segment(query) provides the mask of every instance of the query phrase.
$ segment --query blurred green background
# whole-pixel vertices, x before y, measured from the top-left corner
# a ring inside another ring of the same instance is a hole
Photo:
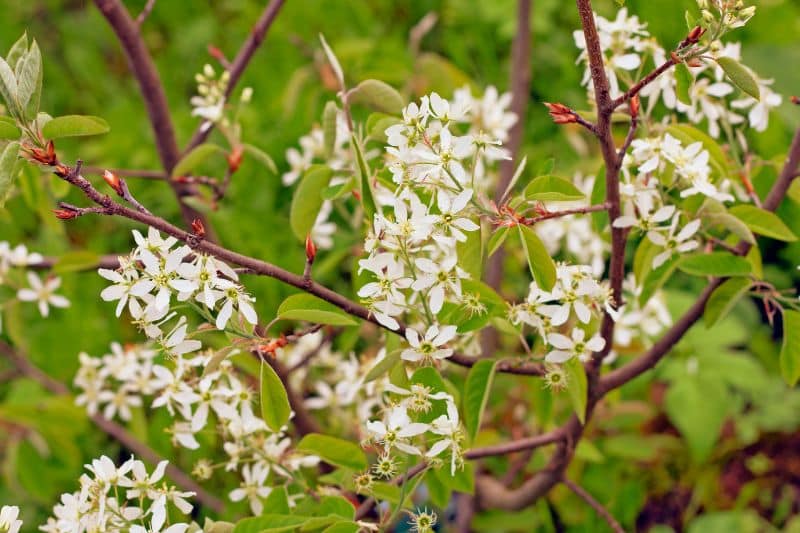
[[[776,526],[784,527],[800,501],[800,437],[795,433],[800,419],[800,398],[775,378],[777,344],[754,304],[745,301],[728,321],[708,334],[701,325],[678,349],[685,356],[709,357],[709,379],[724,389],[716,399],[700,395],[688,409],[704,410],[706,401],[726,404],[725,416],[737,414],[737,427],[725,428],[723,443],[701,462],[693,462],[659,410],[664,386],[639,379],[613,398],[608,411],[599,415],[606,433],[581,453],[585,484],[627,525],[678,524],[698,513],[707,515],[694,531],[738,531],[737,520],[758,521],[752,513],[729,514],[736,509],[755,509]],[[320,118],[323,105],[335,95],[321,80],[317,35],[323,32],[339,58],[350,81],[376,77],[404,90],[407,96],[437,88],[447,96],[466,79],[479,88],[492,84],[504,91],[508,86],[510,45],[515,29],[515,1],[288,0],[239,85],[254,87],[253,103],[243,112],[244,139],[271,154],[282,171],[287,169],[284,152]],[[1,1],[0,50],[6,51],[24,30],[39,42],[44,59],[43,110],[53,114],[93,114],[106,118],[112,131],[103,137],[59,142],[59,155],[68,162],[79,158],[96,167],[158,169],[159,164],[142,101],[115,37],[92,2],[47,0]],[[160,0],[142,30],[164,83],[181,147],[198,125],[188,101],[196,89],[193,75],[213,60],[205,50],[210,43],[232,58],[265,5],[261,2],[237,0],[187,2]],[[572,149],[540,103],[550,100],[587,108],[571,32],[579,26],[573,3],[562,0],[533,0],[532,84],[522,152],[535,163],[555,156],[558,173],[569,177],[575,169],[594,173],[599,163],[593,145],[588,155]],[[113,316],[113,306],[98,299],[105,280],[90,272],[64,274],[64,292],[73,307],[40,321],[33,306],[23,306],[10,321],[32,361],[58,380],[70,382],[77,368],[77,353],[103,354],[111,341],[140,341],[135,329]],[[237,173],[226,199],[210,218],[225,246],[301,272],[304,250],[287,228],[291,190],[251,159]],[[785,97],[765,133],[750,137],[752,148],[766,158],[782,157],[800,116],[787,97],[800,91],[800,1],[762,0],[754,20],[730,37],[742,40],[744,60],[763,77],[775,78],[774,89]],[[0,212],[0,238],[52,256],[85,249],[99,253],[128,253],[132,225],[120,220],[86,217],[64,224],[48,213],[61,186],[30,172],[21,183],[25,191]],[[22,504],[28,527],[40,522],[61,491],[72,490],[83,462],[115,447],[90,427],[79,410],[62,407],[72,426],[64,429],[75,446],[70,460],[55,455],[42,459],[28,443],[16,443],[0,429],[4,476],[0,484],[0,502]],[[476,523],[478,530],[527,530],[532,522],[543,528],[565,527],[588,532],[605,528],[580,501],[558,490],[548,500],[513,518],[483,514]],[[646,22],[665,49],[685,37],[684,10],[695,5],[691,0],[629,0],[626,7]],[[782,288],[796,285],[800,246],[770,242],[762,247],[768,278]],[[408,46],[408,31],[428,12],[438,13],[438,23],[422,40],[421,49],[445,57],[452,70],[417,73]],[[167,185],[160,182],[128,180],[134,195],[153,211],[179,222],[175,200]],[[265,318],[291,290],[267,278],[247,280]],[[42,396],[35,383],[20,380],[0,385],[0,395],[8,405]],[[687,378],[681,355],[659,369],[660,383]],[[351,288],[333,260],[319,281],[350,294]],[[683,277],[672,283],[678,309],[696,287]],[[796,233],[800,228],[796,205],[786,202],[782,216]],[[169,457],[176,456],[164,435],[150,435],[149,443]],[[597,10],[613,19],[615,1],[596,1]],[[639,406],[611,421],[615,404]],[[136,15],[145,1],[127,1],[126,6]],[[729,372],[731,351],[743,368]],[[636,436],[605,440],[634,428]],[[81,197],[70,191],[65,199],[81,205]]]

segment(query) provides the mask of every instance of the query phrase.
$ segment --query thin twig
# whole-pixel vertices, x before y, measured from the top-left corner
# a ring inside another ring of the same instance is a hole
[[[119,442],[127,449],[137,456],[154,465],[164,460],[158,453],[132,435],[123,427],[99,414],[89,416],[91,420],[104,432]],[[19,353],[12,347],[0,340],[0,352],[11,361],[14,366],[25,375],[35,380],[52,393],[61,396],[70,394],[67,386],[51,377],[30,362],[26,357]],[[223,512],[224,505],[222,501],[206,491],[196,482],[173,463],[169,463],[166,470],[168,476],[173,479],[177,486],[186,491],[194,492],[198,502],[218,513]]]
[[[562,479],[562,483],[594,509],[597,514],[604,519],[615,533],[626,533],[622,527],[616,520],[611,513],[590,494],[581,487],[565,477]]]
[[[156,0],[148,0],[146,4],[143,9],[137,17],[136,20],[136,26],[140,29],[143,24],[151,13],[155,5]]]
[[[524,218],[520,219],[519,223],[525,225],[530,226],[542,221],[577,214],[586,214],[595,212],[608,210],[611,207],[609,203],[600,204],[587,206],[544,213],[535,217]]]
[[[668,60],[656,68],[638,82],[632,86],[623,94],[610,102],[611,111],[622,105],[636,95],[646,86],[656,79],[670,68],[678,63],[672,55]]]
[[[121,177],[132,178],[136,178],[156,180],[167,180],[168,176],[162,171],[156,170],[134,169],[112,169],[111,172]],[[84,165],[83,170],[84,172],[90,174],[102,175],[108,169],[101,167]]]

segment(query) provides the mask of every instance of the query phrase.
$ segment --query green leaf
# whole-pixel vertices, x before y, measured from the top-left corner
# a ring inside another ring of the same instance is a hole
[[[277,432],[289,421],[291,413],[291,409],[285,387],[275,371],[268,363],[262,362],[260,374],[260,398],[262,418],[269,428]]]
[[[359,325],[355,319],[340,308],[330,303],[310,294],[304,293],[300,293],[289,296],[282,302],[277,311],[278,318],[289,320],[301,320],[314,323],[341,326],[350,326]]]
[[[640,305],[644,305],[649,300],[652,295],[663,287],[670,278],[676,269],[680,261],[680,258],[672,258],[656,269],[649,272],[645,277],[642,291],[639,297],[639,301]]]
[[[172,179],[187,175],[191,175],[192,171],[203,163],[213,155],[217,153],[225,154],[223,147],[210,143],[203,143],[194,148],[180,159],[175,165],[172,170],[171,175]]]
[[[800,378],[800,312],[789,310],[783,310],[783,342],[780,354],[780,363],[781,373],[784,379],[790,386],[794,386]]]
[[[274,161],[266,152],[251,144],[244,143],[242,146],[245,152],[253,157],[271,172],[277,175],[278,171],[277,167]]]
[[[675,67],[676,87],[676,94],[678,101],[687,105],[691,105],[690,90],[691,86],[694,82],[694,78],[685,63],[680,63]]]
[[[87,251],[76,251],[63,254],[56,263],[53,268],[53,272],[57,274],[63,274],[69,272],[83,271],[95,268],[100,259],[99,255],[93,252]]]
[[[590,197],[592,205],[598,205],[605,202],[606,194],[606,189],[605,166],[602,166],[596,175]],[[599,233],[603,231],[609,223],[608,211],[603,210],[591,213],[592,222],[594,230]]]
[[[269,532],[292,531],[309,521],[312,517],[280,514],[262,514],[261,516],[248,518],[238,521],[232,533],[258,533]]]
[[[696,214],[704,221],[706,227],[711,227],[719,225],[726,229],[743,240],[751,244],[755,244],[755,238],[749,227],[742,221],[728,212],[724,205],[717,201],[709,198],[703,204]]]
[[[740,89],[757,100],[760,100],[760,91],[757,82],[749,70],[740,63],[734,59],[729,57],[720,57],[715,60],[723,70],[731,82]]]
[[[467,430],[467,434],[471,441],[474,441],[480,429],[481,420],[488,401],[491,390],[496,364],[495,360],[484,359],[477,362],[469,371],[464,387],[463,404],[464,422]]]
[[[401,114],[404,104],[404,100],[398,91],[383,81],[373,79],[369,79],[361,82],[349,92],[348,99],[349,103],[362,104],[374,110],[395,115]]]
[[[290,513],[290,507],[287,493],[284,487],[279,486],[274,488],[263,502],[262,514],[269,513],[287,514]]]
[[[789,242],[796,241],[797,237],[776,214],[752,205],[743,204],[732,207],[729,211],[731,214],[743,222],[754,232],[761,235],[775,239]]]
[[[678,268],[687,274],[699,276],[715,276],[719,277],[742,276],[748,276],[752,271],[751,265],[745,258],[734,255],[726,251],[719,251],[706,254],[702,253],[684,257],[678,262]]]
[[[351,442],[337,438],[320,434],[313,433],[305,435],[298,444],[296,450],[319,456],[322,460],[332,465],[359,471],[366,469],[368,465],[366,456],[361,448]]]
[[[108,123],[100,117],[84,115],[67,115],[54,118],[46,123],[42,129],[43,136],[47,139],[54,139],[73,136],[89,136],[107,133],[110,129]]]
[[[290,226],[294,234],[303,243],[311,231],[324,201],[321,192],[327,187],[333,172],[329,167],[322,165],[312,165],[304,174],[293,196],[290,208]]]
[[[337,118],[339,109],[335,102],[331,101],[328,101],[325,106],[323,113],[323,118],[322,122],[323,128],[324,152],[325,158],[330,157],[336,144],[337,130]]]
[[[459,262],[459,266],[469,273],[472,279],[482,279],[483,257],[483,252],[482,229],[480,228],[474,231],[465,232],[467,239],[463,242],[456,242],[456,249]]]
[[[20,144],[19,142],[15,141],[7,144],[0,154],[0,207],[3,206],[11,191],[15,176],[15,171]]]
[[[548,175],[535,178],[530,183],[525,189],[524,194],[525,198],[530,201],[575,201],[585,199],[585,194],[581,191],[571,182],[562,178]]]
[[[660,252],[661,248],[645,237],[641,239],[634,255],[633,270],[634,276],[640,287],[643,284],[647,276],[652,270],[652,262],[654,257]]]
[[[462,284],[462,304],[456,304],[446,303],[441,318],[444,323],[456,325],[459,333],[464,333],[477,330],[485,326],[492,317],[503,317],[507,309],[506,302],[489,286],[482,282],[471,279],[463,279]],[[477,301],[483,309],[470,309],[467,304]]]
[[[690,454],[696,463],[701,463],[709,456],[717,440],[731,403],[726,387],[720,380],[704,379],[697,376],[676,381],[667,391],[664,402],[665,411],[672,422],[679,430],[689,446]]]
[[[17,99],[21,108],[24,110],[24,115],[27,120],[32,120],[37,116],[42,84],[42,79],[43,75],[41,54],[38,46],[35,40],[33,40],[29,49],[16,66],[15,75],[17,79],[18,87]]]
[[[704,321],[707,328],[711,328],[718,322],[726,317],[742,296],[747,293],[752,284],[749,278],[742,277],[728,279],[716,288],[706,303],[704,311]]]
[[[530,227],[522,225],[518,225],[524,250],[525,250],[530,270],[539,287],[546,291],[551,290],[556,282],[556,268],[552,258],[542,242],[536,234]]]
[[[511,227],[505,226],[501,226],[495,230],[490,237],[487,246],[487,257],[491,257],[502,245],[506,239],[509,233]]]
[[[15,69],[18,62],[28,50],[28,45],[27,34],[25,31],[22,36],[13,44],[5,58],[6,61],[12,70]]]
[[[370,174],[359,143],[354,133],[351,138],[351,144],[354,151],[360,178],[360,186],[361,200],[365,215],[368,224],[372,225],[373,217],[377,210],[370,181]]]
[[[21,131],[16,125],[15,121],[10,117],[0,116],[0,140],[16,140],[20,139],[21,135]]]
[[[323,533],[357,533],[360,531],[360,527],[358,523],[351,521],[343,521],[332,524],[325,529],[324,528]]]
[[[578,358],[572,358],[563,364],[567,379],[567,391],[571,401],[573,409],[582,425],[585,423],[588,389],[588,380],[583,366]]]
[[[376,362],[373,367],[369,370],[364,379],[364,383],[368,383],[388,373],[400,360],[401,350],[393,350],[385,355],[385,356]]]
[[[376,112],[369,115],[366,122],[366,130],[369,139],[377,141],[384,144],[387,140],[386,130],[391,126],[402,123],[402,120],[395,116],[378,112]]]
[[[17,83],[16,78],[12,69],[7,62],[0,57],[0,96],[2,96],[9,111],[12,116],[20,117],[20,107],[17,100]]]

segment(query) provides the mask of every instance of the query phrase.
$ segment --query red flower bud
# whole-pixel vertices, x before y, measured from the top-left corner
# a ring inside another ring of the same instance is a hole
[[[691,30],[687,36],[687,40],[691,43],[695,43],[699,41],[700,37],[705,33],[706,29],[701,26],[696,26]]]
[[[640,110],[640,99],[638,94],[632,97],[629,104],[631,117],[633,118],[637,118]]]
[[[235,146],[232,150],[227,157],[228,167],[231,173],[233,173],[237,171],[242,161],[243,151],[242,146]]]
[[[122,196],[124,194],[120,178],[114,173],[106,169],[103,174],[103,178],[106,182],[118,195]]]
[[[54,215],[59,219],[63,220],[67,220],[75,218],[80,214],[73,210],[69,209],[62,208],[53,210]]]
[[[790,98],[791,103],[795,105],[800,105],[800,97],[792,95]]]
[[[191,224],[192,229],[194,233],[197,237],[203,238],[206,232],[203,224],[200,219],[194,219]]]
[[[312,239],[310,234],[307,234],[305,242],[305,248],[306,256],[308,263],[313,263],[317,252],[316,246]]]
[[[544,104],[548,109],[552,120],[557,124],[577,123],[577,114],[568,107],[562,104],[545,102]]]

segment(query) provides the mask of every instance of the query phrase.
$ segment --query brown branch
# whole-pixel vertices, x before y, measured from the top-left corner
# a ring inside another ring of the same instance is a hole
[[[595,212],[608,210],[610,206],[609,202],[601,204],[587,206],[544,213],[535,217],[524,218],[520,219],[519,223],[525,225],[530,226],[542,221],[577,214],[586,214]]]
[[[563,484],[595,510],[598,515],[604,519],[615,533],[625,533],[623,528],[616,520],[611,513],[590,494],[584,489],[565,477],[562,481]]]
[[[262,42],[286,0],[271,0],[256,23],[247,39],[241,47],[228,70],[230,76],[225,95],[229,97],[250,61]],[[194,133],[183,153],[187,153],[197,146],[205,141],[213,128],[213,124],[205,129],[199,126]]]
[[[517,30],[512,45],[510,83],[512,97],[510,109],[516,114],[517,120],[510,130],[507,145],[511,159],[500,163],[500,177],[495,193],[495,201],[500,203],[509,185],[514,173],[514,163],[518,158],[524,132],[524,122],[530,90],[531,70],[530,66],[531,46],[531,29],[530,24],[531,0],[517,0]],[[503,264],[506,252],[501,246],[489,260],[486,269],[485,279],[487,284],[496,290],[499,290],[503,275]],[[484,357],[489,357],[494,353],[499,341],[499,333],[493,328],[486,328],[481,335],[481,350]]]
[[[165,459],[146,444],[136,438],[123,427],[99,414],[95,414],[89,417],[101,430],[124,446],[128,451],[154,465]],[[7,357],[20,372],[41,384],[45,388],[52,393],[61,396],[70,394],[68,387],[59,381],[55,380],[33,364],[24,356],[19,353],[12,347],[0,340],[0,353]],[[182,490],[194,492],[198,502],[217,513],[221,513],[224,508],[223,502],[203,489],[197,482],[172,463],[168,463],[166,473]]]
[[[492,456],[506,455],[511,453],[533,449],[550,444],[558,442],[564,439],[566,432],[562,427],[557,429],[537,436],[523,438],[500,444],[478,448],[474,448],[465,452],[464,459],[474,460]]]
[[[81,268],[81,270],[94,270],[98,268],[115,269],[119,268],[119,260],[118,255],[103,255],[105,256],[100,256],[97,262]],[[41,261],[25,265],[29,268],[39,270],[45,270],[50,269],[57,265],[61,258],[59,257],[44,257]]]
[[[632,86],[623,94],[610,102],[611,110],[612,111],[629,100],[636,95],[646,86],[652,82],[674,65],[678,64],[675,56],[670,56],[670,58],[665,62],[652,71],[638,82]]]
[[[143,9],[137,17],[135,21],[137,28],[142,28],[141,27],[151,13],[155,5],[156,0],[147,0],[147,2]]]
[[[133,169],[108,169],[102,167],[92,166],[84,166],[83,171],[90,174],[102,175],[107,170],[109,170],[121,177],[139,178],[157,180],[167,180],[168,176],[165,172],[157,170]]]
[[[141,36],[138,27],[120,0],[94,0],[94,2],[113,29],[125,53],[132,71],[138,82],[154,134],[158,153],[165,172],[169,174],[180,159],[180,155],[165,93],[157,70]],[[186,196],[193,196],[196,192],[192,185],[170,181],[171,186],[178,197],[183,218],[187,224],[196,219],[200,219],[210,233],[211,228],[204,215],[180,200]]]

